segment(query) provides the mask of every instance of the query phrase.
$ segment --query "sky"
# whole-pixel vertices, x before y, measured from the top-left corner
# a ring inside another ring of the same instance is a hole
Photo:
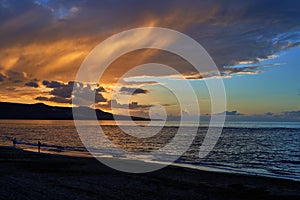
[[[300,1],[258,0],[245,1],[223,0],[201,1],[146,1],[130,0],[126,1],[116,0],[106,1],[68,0],[0,0],[0,102],[41,103],[58,106],[72,106],[72,91],[76,74],[85,58],[101,42],[113,35],[130,29],[144,27],[162,27],[182,32],[200,43],[210,55],[218,68],[220,75],[210,74],[208,79],[223,79],[227,98],[227,116],[233,120],[300,121],[300,85],[298,77],[300,73],[299,59],[300,51]],[[123,114],[128,106],[132,115],[147,116],[150,108],[159,117],[162,105],[170,116],[176,117],[184,114],[194,116],[194,105],[188,104],[181,110],[178,104],[178,99],[167,88],[174,84],[180,91],[180,96],[190,99],[183,86],[182,81],[187,81],[194,87],[202,115],[211,115],[211,102],[203,74],[199,74],[191,64],[179,56],[166,51],[151,49],[143,49],[130,52],[121,56],[111,64],[97,84],[82,83],[82,94],[96,93],[95,104],[90,105],[110,112],[112,106],[118,114]],[[172,67],[180,73],[180,77],[168,72],[153,75],[154,66],[149,65],[147,69],[137,75],[133,73],[123,80],[122,75],[137,66],[146,63],[161,63]],[[170,43],[174,42],[175,38],[170,38]],[[111,53],[112,49],[106,50]]]

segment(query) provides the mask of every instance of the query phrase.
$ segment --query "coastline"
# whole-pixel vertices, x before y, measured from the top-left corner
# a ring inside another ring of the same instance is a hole
[[[1,177],[0,181],[2,198],[6,199],[10,198],[23,199],[31,198],[48,199],[93,199],[97,198],[106,199],[119,199],[123,198],[134,199],[156,199],[160,198],[179,199],[252,199],[256,198],[265,199],[298,199],[300,196],[300,182],[296,181],[251,175],[208,171],[177,166],[172,165],[158,171],[144,174],[131,174],[117,171],[109,168],[102,164],[92,157],[88,157],[72,156],[42,153],[40,154],[10,147],[0,147],[0,173]]]
[[[168,165],[176,167],[204,171],[221,173],[234,174],[239,174],[243,175],[258,176],[272,178],[295,181],[300,183],[300,179],[293,176],[291,176],[276,174],[269,173],[265,171],[260,170],[258,173],[258,171],[247,169],[249,170],[234,168],[230,168],[222,166],[216,166],[204,164],[198,164],[198,165],[181,162],[175,162],[173,163]],[[41,151],[42,153],[49,154],[65,156],[77,157],[94,158],[94,157],[90,152],[86,151],[72,151],[68,150],[68,151],[63,150],[59,151],[52,149],[53,150],[42,148]],[[96,157],[103,159],[103,158],[114,159],[130,160],[135,161],[134,159],[126,158],[115,157],[111,155],[99,155]],[[146,160],[140,161],[140,160],[137,162],[146,162],[150,164],[160,164],[167,165],[167,164],[162,161]],[[37,149],[32,147],[29,147],[25,148],[21,148],[22,150],[36,153]]]

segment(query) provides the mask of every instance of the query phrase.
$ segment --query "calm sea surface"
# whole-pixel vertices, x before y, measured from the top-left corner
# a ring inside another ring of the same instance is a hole
[[[213,150],[204,159],[198,157],[200,147],[207,130],[207,124],[204,123],[199,126],[197,135],[189,149],[175,162],[178,164],[208,168],[216,170],[234,172],[248,173],[292,179],[300,181],[300,122],[232,122],[225,125],[222,134]],[[78,135],[73,121],[37,120],[0,120],[0,145],[11,146],[13,137],[17,139],[19,148],[34,147],[39,139],[43,145],[43,149],[55,152],[65,152],[70,151],[83,152],[87,151],[83,145]],[[169,122],[162,128],[158,134],[150,138],[138,139],[133,137],[129,137],[117,126],[111,121],[101,121],[100,123],[103,130],[110,140],[116,147],[121,148],[129,152],[148,152],[155,151],[162,147],[176,135],[178,128],[177,122]],[[131,126],[125,121],[120,125],[135,133],[144,132],[146,127],[149,132],[154,131],[162,125],[160,121],[155,126],[147,127],[147,122],[139,122],[140,126]],[[113,153],[113,150],[104,145],[97,148],[97,152],[101,152],[105,156],[118,156]],[[84,128],[87,135],[93,132],[99,124],[88,122]],[[179,145],[169,152],[162,156],[160,161],[169,156],[176,156],[181,146]],[[185,123],[186,135],[193,124]],[[185,141],[184,134],[181,138],[183,145]],[[146,157],[145,160],[151,160],[151,157]]]

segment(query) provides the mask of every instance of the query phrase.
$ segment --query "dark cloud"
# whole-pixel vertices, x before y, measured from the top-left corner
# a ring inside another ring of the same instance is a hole
[[[26,73],[24,72],[17,71],[13,70],[6,70],[4,74],[2,74],[6,79],[8,81],[14,83],[19,83],[27,81],[30,81],[27,79],[29,79]]]
[[[98,86],[97,90],[96,88],[95,91],[99,93],[102,92],[106,92],[105,88],[101,86]]]
[[[44,101],[49,101],[49,98],[48,97],[40,96],[38,97],[36,97],[35,100]]]
[[[59,87],[54,88],[50,93],[52,95],[64,98],[71,98],[73,88],[74,84],[74,83],[75,82],[72,81],[68,82],[68,84],[64,84]]]
[[[106,97],[105,99],[101,93],[95,93],[95,103],[104,102],[108,101],[107,100]]]
[[[42,83],[43,85],[49,88],[55,88],[62,87],[64,84],[60,82],[56,81],[50,81],[44,80]]]
[[[231,75],[236,74],[257,74],[263,72],[264,70],[262,67],[258,66],[248,66],[244,67],[224,67],[222,71],[220,72],[220,76],[225,77],[231,77]],[[183,74],[186,79],[201,79],[211,77],[219,76],[217,73],[213,72],[209,73],[205,73],[205,76],[202,75],[198,73],[187,73]]]
[[[244,73],[249,74],[255,74],[261,72],[261,71],[259,66],[246,66],[244,67],[225,67],[223,71],[223,75],[228,75]]]
[[[127,2],[119,0],[115,1],[85,1],[81,0],[69,1],[14,1],[2,1],[0,8],[0,38],[3,38],[0,49],[9,46],[28,44],[35,42],[50,43],[64,39],[85,38],[84,42],[90,45],[89,51],[95,44],[95,38],[98,38],[97,43],[112,34],[132,28],[150,25],[164,27],[184,32],[202,44],[216,62],[220,70],[226,72],[225,66],[233,65],[241,61],[249,61],[258,62],[260,58],[265,58],[285,49],[300,45],[300,30],[299,26],[300,12],[300,1],[262,0],[245,1],[225,0],[201,1],[192,0],[188,1],[142,1],[134,0]],[[29,63],[27,58],[23,56],[17,64],[20,68]],[[63,55],[66,47],[62,48],[60,52],[56,52],[58,57]],[[180,72],[188,73],[189,68],[182,66]],[[235,73],[235,69],[230,72]]]
[[[5,6],[0,6],[0,22],[2,25],[0,33],[1,37],[5,37],[9,40],[3,44],[9,44],[9,42],[12,42],[12,37],[10,37],[10,33],[16,36],[15,37],[24,39],[31,38],[30,34],[30,30],[35,32],[41,29],[51,22],[51,12],[45,12],[45,9],[41,9],[36,6],[33,1],[28,0],[22,1],[13,0],[11,1],[6,1],[7,5]]]
[[[265,0],[261,1],[253,1],[249,2],[243,1],[215,1],[214,4],[220,2],[221,8],[216,12],[215,17],[211,23],[204,23],[202,27],[206,27],[205,31],[202,34],[198,32],[201,26],[194,26],[191,31],[192,35],[198,34],[199,36],[198,41],[205,47],[215,60],[219,67],[226,66],[234,64],[238,61],[257,61],[257,58],[266,58],[270,55],[282,50],[299,44],[299,24],[300,10],[299,12],[300,3],[295,1],[278,1]]]
[[[264,114],[267,116],[273,116],[275,114],[271,112],[268,112]]]
[[[134,95],[141,94],[145,94],[149,92],[150,91],[139,88],[136,88],[122,87],[120,90],[120,92],[127,94]]]
[[[87,85],[85,86],[79,83],[75,83],[78,84],[75,86],[77,86],[73,93],[73,94],[76,98],[76,103],[77,101],[82,102],[79,104],[84,104],[85,99],[93,95],[95,96],[94,103],[106,102],[107,100],[108,99],[104,98],[102,94],[100,93],[105,91],[103,87],[99,86],[97,88],[93,89],[92,88],[90,85]]]
[[[15,84],[25,82],[22,80],[11,80],[11,82]]]
[[[23,85],[30,87],[38,88],[39,86],[39,84],[38,83],[34,81],[31,81],[26,83]]]
[[[0,74],[0,82],[5,81],[3,80],[7,77],[1,73]]]
[[[286,118],[294,118],[299,119],[300,117],[300,110],[297,110],[293,111],[283,112],[282,115]]]
[[[220,113],[217,114],[225,114],[231,116],[239,116],[244,114],[238,113],[239,112],[235,110],[233,111],[227,111]]]
[[[285,122],[283,121],[290,122],[298,122],[300,119],[300,110],[297,110],[293,111],[289,111],[278,113],[269,112],[262,114],[253,114],[251,115],[241,114],[236,111],[226,111],[226,116],[227,114],[226,120],[231,121],[257,121],[276,122]],[[221,113],[219,114],[225,114],[223,113],[225,112]]]
[[[85,85],[81,83],[70,81],[66,84],[56,81],[50,81],[44,80],[43,83],[46,87],[53,88],[49,93],[50,97],[42,96],[35,98],[35,100],[44,101],[50,101],[58,103],[72,103],[72,95],[76,95],[75,96],[80,98],[80,102],[83,103],[84,99],[92,95],[95,95],[95,102],[93,103],[105,102],[107,101],[100,92],[105,92],[104,88],[102,86],[98,86],[98,87],[94,89],[89,85]],[[76,90],[73,91],[74,86],[76,83]]]
[[[23,87],[25,84],[25,86],[34,87],[38,87],[38,79],[30,77],[27,73],[13,70],[2,70],[4,69],[0,67],[0,82],[4,83],[2,84],[8,86],[14,85],[12,86],[15,87]],[[4,72],[1,72],[2,71]]]

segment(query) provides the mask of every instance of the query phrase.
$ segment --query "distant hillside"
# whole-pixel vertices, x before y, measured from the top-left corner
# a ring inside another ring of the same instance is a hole
[[[14,103],[0,102],[0,119],[30,119],[53,120],[73,120],[72,108],[68,107],[59,107],[49,106],[41,103],[33,104],[22,104]],[[95,110],[98,120],[114,120],[112,113],[105,112],[99,109]],[[80,109],[80,116],[77,118],[84,119],[93,119],[87,113],[93,109],[86,107],[78,107],[74,109]],[[145,118],[125,116],[117,115],[118,119],[127,120],[133,119],[134,120],[150,120]]]

